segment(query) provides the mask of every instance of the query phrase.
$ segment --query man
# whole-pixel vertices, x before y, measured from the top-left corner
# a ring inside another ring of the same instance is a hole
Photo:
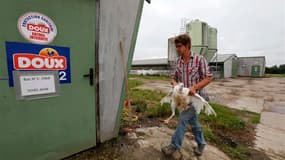
[[[184,85],[184,87],[188,87],[190,90],[189,94],[192,95],[198,93],[205,98],[205,93],[203,88],[211,82],[212,76],[210,72],[208,64],[206,60],[203,56],[191,52],[191,40],[188,34],[184,34],[176,37],[175,40],[175,44],[176,50],[179,56],[174,65],[174,69],[171,76],[172,78],[171,83],[172,85],[177,82],[182,82]],[[201,156],[206,145],[202,131],[198,120],[198,116],[192,104],[189,104],[190,106],[188,110],[185,110],[180,113],[179,121],[175,132],[172,137],[171,144],[167,146],[162,148],[162,152],[166,155],[170,155],[172,154],[177,155],[181,157],[180,149],[182,144],[183,139],[186,131],[187,124],[191,125],[197,146],[194,150],[195,155]]]

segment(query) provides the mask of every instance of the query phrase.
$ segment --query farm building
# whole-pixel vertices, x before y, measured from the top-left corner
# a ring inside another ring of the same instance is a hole
[[[214,75],[215,78],[226,78],[233,77],[231,78],[237,77],[237,63],[238,57],[234,54],[216,54],[211,60],[209,63],[210,67],[211,70]]]
[[[214,73],[215,78],[234,78],[238,76],[241,77],[263,77],[265,72],[265,57],[263,56],[249,57],[237,57],[236,54],[218,54],[213,57],[209,63],[212,73]]]
[[[132,69],[135,70],[147,69],[158,70],[169,70],[170,68],[169,63],[167,58],[158,58],[156,59],[152,59],[138,60],[134,60],[132,64]]]
[[[239,76],[242,77],[263,77],[265,70],[265,56],[249,57],[239,57],[235,54],[217,54],[210,60],[209,65],[212,73],[213,73],[215,78],[235,78]],[[172,67],[172,61],[170,61],[166,58],[162,58],[160,59],[153,59],[137,60],[133,60],[131,74],[156,75],[169,75],[171,71]]]
[[[265,73],[265,64],[266,66],[265,56],[257,56],[255,57],[238,57],[238,76],[255,77],[263,77]]]

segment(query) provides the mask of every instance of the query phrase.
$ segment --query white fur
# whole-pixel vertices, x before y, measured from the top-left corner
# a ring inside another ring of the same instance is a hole
[[[160,101],[161,105],[164,103],[171,103],[171,109],[172,113],[170,117],[165,120],[166,123],[168,123],[171,118],[175,115],[175,110],[176,106],[180,111],[186,110],[190,107],[188,104],[192,103],[197,113],[199,114],[203,108],[205,108],[205,112],[207,115],[211,115],[212,114],[216,116],[216,113],[206,100],[198,94],[197,93],[193,96],[190,96],[189,93],[189,88],[187,88],[183,87],[183,83],[178,83],[178,84],[174,86],[167,96],[166,96]]]

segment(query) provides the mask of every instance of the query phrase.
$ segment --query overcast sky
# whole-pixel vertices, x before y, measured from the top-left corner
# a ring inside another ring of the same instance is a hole
[[[190,21],[196,19],[207,22],[211,26],[217,28],[218,32],[218,50],[219,54],[235,53],[238,56],[266,56],[266,65],[270,66],[274,65],[285,64],[285,0],[198,0],[152,0],[151,4],[145,3],[140,25],[136,47],[134,55],[134,59],[146,59],[162,57],[167,57],[167,39],[180,33],[181,19],[185,17]]]

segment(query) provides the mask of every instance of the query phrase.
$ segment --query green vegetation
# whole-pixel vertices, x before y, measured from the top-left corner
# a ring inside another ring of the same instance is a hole
[[[254,133],[253,126],[259,123],[260,119],[260,114],[255,113],[247,111],[243,111],[232,109],[222,105],[211,103],[211,105],[217,113],[217,117],[212,116],[208,116],[203,113],[200,114],[199,117],[202,124],[202,127],[204,134],[206,140],[215,145],[227,154],[231,158],[235,160],[245,160],[250,159],[250,148],[252,144],[254,137]]]
[[[130,78],[135,78],[146,79],[155,80],[159,80],[170,81],[170,77],[169,76],[157,75],[150,75],[146,76],[142,75],[130,75]]]
[[[268,74],[285,74],[285,64],[282,64],[278,66],[276,65],[269,67],[265,67],[265,73]]]
[[[147,103],[145,101],[139,100],[137,101],[135,101],[131,102],[131,105],[136,106],[135,109],[136,112],[145,112],[147,109]]]
[[[162,117],[171,115],[171,112],[170,105],[168,104],[159,105],[161,104],[158,105],[154,107],[149,107],[147,111],[148,118],[149,117]]]
[[[135,109],[137,112],[141,112],[146,111],[147,116],[150,117],[163,117],[171,114],[170,104],[165,104],[161,105],[160,102],[160,101],[166,94],[156,91],[146,90],[132,89],[130,93],[130,96],[132,100],[132,105],[135,104],[133,105],[137,108]],[[143,104],[145,103],[146,105]]]
[[[260,116],[262,115],[255,113],[253,113],[253,116],[252,116],[250,121],[251,123],[256,124],[260,123]],[[255,115],[254,116],[254,114],[255,114]]]
[[[133,109],[137,112],[146,112],[146,115],[149,117],[160,117],[169,116],[171,113],[170,104],[165,104],[161,105],[160,102],[160,101],[166,94],[158,91],[144,90],[136,89],[135,87],[143,84],[143,82],[138,80],[130,79],[129,82],[130,93],[131,101],[132,106],[136,109]]]
[[[230,157],[235,160],[235,159],[240,160],[247,160],[251,158],[249,158],[250,154],[250,150],[247,146],[241,145],[237,146],[236,148],[230,147],[226,145],[221,145],[222,150]]]
[[[143,82],[138,80],[135,80],[131,79],[133,80],[129,79],[128,82],[128,88],[131,89],[135,87],[143,84]]]
[[[245,128],[245,120],[244,122],[241,118],[237,117],[237,114],[236,114],[231,110],[227,107],[218,104],[214,104],[212,103],[211,105],[216,112],[218,116],[216,117],[212,116],[208,116],[203,113],[200,114],[200,120],[206,123],[209,122],[215,122],[214,126],[223,128],[227,130],[240,130]]]
[[[265,77],[270,78],[274,77],[281,78],[285,78],[285,74],[265,74]]]

